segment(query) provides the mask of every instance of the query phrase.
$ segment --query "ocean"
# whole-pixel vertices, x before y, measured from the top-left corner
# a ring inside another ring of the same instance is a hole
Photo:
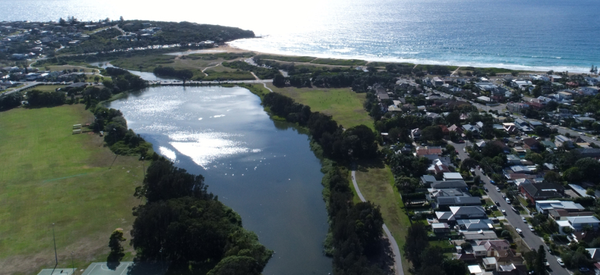
[[[470,0],[313,0],[284,2],[271,0],[241,1],[200,1],[172,0],[167,2],[106,0],[102,1],[82,0],[0,0],[3,8],[0,12],[2,20],[56,21],[61,17],[74,16],[81,20],[118,19],[121,15],[126,19],[139,19],[173,21],[185,21],[233,26],[252,30],[263,38],[233,41],[230,45],[245,49],[271,53],[325,57],[364,59],[374,61],[389,61],[425,64],[438,64],[579,72],[587,72],[591,66],[600,64],[600,21],[599,16],[600,0],[500,0],[492,1]]]

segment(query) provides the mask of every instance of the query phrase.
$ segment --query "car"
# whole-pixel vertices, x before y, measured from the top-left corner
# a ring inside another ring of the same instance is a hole
[[[516,232],[521,235],[522,235],[522,230],[521,229],[517,227],[516,229],[515,227]]]
[[[531,225],[527,226],[529,227],[530,231],[535,232],[535,230],[533,226]]]
[[[561,267],[564,267],[565,265],[561,258],[559,257],[557,257],[557,261]]]
[[[496,191],[499,192],[501,191],[499,187],[496,187]]]
[[[508,204],[511,204],[511,201],[507,198],[505,199]]]
[[[495,185],[496,184],[495,181],[490,179],[490,183]]]
[[[545,261],[544,264],[546,267],[549,267],[550,265],[548,261]]]
[[[511,210],[512,210],[517,213],[519,212],[515,209],[515,208],[511,206]]]
[[[527,223],[527,221],[525,217],[522,217],[522,221],[525,223]]]
[[[597,137],[593,136],[595,137],[592,137],[593,140],[597,140]]]
[[[476,172],[475,171],[475,169],[471,168],[470,171],[472,173]]]
[[[487,187],[484,187],[484,189],[487,193],[489,191]]]
[[[495,204],[498,206],[500,206],[500,203],[496,201]]]
[[[503,208],[501,211],[503,215],[506,215],[506,212]]]
[[[585,267],[580,267],[579,270],[581,272],[589,272],[590,271],[589,268]]]

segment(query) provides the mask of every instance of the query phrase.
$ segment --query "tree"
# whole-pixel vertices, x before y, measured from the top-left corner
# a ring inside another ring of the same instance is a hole
[[[277,74],[273,79],[273,85],[280,88],[285,86],[286,81],[284,76],[280,74]]]
[[[561,178],[560,174],[554,171],[547,171],[544,176],[544,180],[550,183],[559,183],[561,182]]]
[[[437,126],[429,126],[424,128],[421,132],[421,136],[423,140],[432,141],[440,141],[443,137],[443,133],[441,127]]]
[[[421,253],[421,265],[423,269],[424,269],[431,266],[439,266],[445,260],[443,252],[441,248],[437,246],[427,246]]]
[[[535,262],[534,266],[535,274],[546,274],[546,269],[545,264],[547,260],[546,259],[546,254],[545,249],[543,245],[540,245],[538,250],[537,251]]]
[[[443,262],[442,267],[446,274],[449,275],[462,275],[467,274],[467,268],[466,264],[462,261],[457,259],[453,259],[451,260],[447,260]]]
[[[424,250],[429,244],[427,235],[427,231],[424,225],[420,223],[415,223],[409,227],[407,236],[405,237],[406,241],[404,247],[405,257],[412,262],[414,267],[417,269],[421,267],[421,254]]]
[[[110,254],[107,259],[107,265],[110,269],[115,270],[119,266],[120,262],[124,256],[124,250],[121,243],[127,240],[123,236],[122,228],[118,228],[112,233],[109,239]]]
[[[589,158],[584,158],[580,159],[575,162],[575,167],[576,167],[581,171],[582,175],[582,179],[597,183],[600,181],[598,175],[600,175],[600,162],[596,161],[595,159],[591,158],[587,157]]]

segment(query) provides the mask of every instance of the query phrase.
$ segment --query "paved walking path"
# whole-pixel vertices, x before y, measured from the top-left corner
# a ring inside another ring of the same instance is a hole
[[[382,225],[383,229],[391,245],[393,253],[394,253],[394,266],[395,274],[398,275],[404,275],[399,247],[398,246],[394,238],[389,230],[385,224]],[[353,170],[351,174],[352,174],[352,181],[355,189],[359,197],[362,202],[366,202],[366,200],[360,191],[357,183],[355,179],[355,171]]]

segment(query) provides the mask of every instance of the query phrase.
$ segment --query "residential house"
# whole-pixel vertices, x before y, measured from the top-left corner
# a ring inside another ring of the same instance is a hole
[[[555,135],[555,143],[556,147],[560,147],[564,146],[569,148],[573,147],[573,143],[571,139],[565,136],[561,135],[557,135],[556,137]]]
[[[461,174],[457,172],[445,172],[447,173],[443,173],[443,177],[444,181],[462,180],[463,180],[463,178]]]
[[[578,148],[573,150],[577,151],[582,158],[588,157],[598,159],[600,159],[600,149],[598,148]]]
[[[414,128],[416,129],[412,129],[410,133],[412,139],[415,140],[419,140],[421,136],[421,130],[418,128]]]
[[[498,269],[498,265],[497,261],[495,257],[485,257],[484,259],[483,257],[482,263],[484,270],[489,271],[495,271]]]
[[[536,201],[536,209],[539,213],[548,214],[548,211],[553,210],[560,209],[565,210],[570,212],[577,211],[582,211],[585,209],[581,204],[570,201],[548,200],[538,200],[540,201]]]
[[[461,232],[460,234],[464,236],[464,240],[467,241],[473,241],[490,240],[494,240],[498,239],[498,238],[497,234],[493,231],[479,231],[475,232],[469,231],[471,232]]]
[[[454,124],[449,127],[448,126],[448,131],[451,132],[455,132],[460,135],[461,134],[463,133],[463,129],[455,124]]]
[[[534,138],[526,138],[522,140],[523,144],[523,148],[526,150],[530,150],[536,152],[538,152],[540,148],[538,140],[537,140]]]
[[[492,230],[494,229],[493,222],[489,219],[459,219],[461,220],[456,220],[457,225],[460,231],[473,231],[488,230]]]
[[[438,181],[431,183],[431,188],[438,189],[457,189],[466,190],[468,186],[467,185],[464,180],[454,180],[450,181]]]
[[[453,206],[449,208],[452,215],[455,220],[462,219],[483,219],[487,218],[487,214],[486,214],[484,209],[480,206]]]
[[[502,257],[508,257],[511,253],[512,255],[510,248],[510,244],[507,240],[503,239],[494,239],[496,240],[490,239],[492,240],[486,240],[476,241],[477,245],[481,245],[485,247],[487,252],[486,256],[491,257],[499,258]]]
[[[558,198],[563,197],[564,192],[564,188],[557,184],[543,182],[541,183],[524,183],[519,186],[521,193],[526,196],[529,201],[535,202],[538,200],[546,200],[554,198]]]
[[[436,155],[438,156],[442,154],[442,148],[439,146],[421,146],[416,148],[416,153],[414,154],[418,157],[421,157],[427,155]]]
[[[467,131],[477,135],[480,133],[480,129],[479,127],[475,125],[471,125],[467,124],[462,126],[463,130],[463,131]]]
[[[433,232],[437,234],[443,234],[451,232],[451,230],[450,226],[446,223],[433,223],[431,224],[432,230]]]
[[[579,216],[575,217],[567,217],[567,219],[566,219],[570,225],[574,230],[578,232],[582,231],[586,228],[588,227],[592,229],[593,230],[597,230],[600,226],[600,220],[593,216]],[[563,228],[561,228],[560,227],[561,233]]]

